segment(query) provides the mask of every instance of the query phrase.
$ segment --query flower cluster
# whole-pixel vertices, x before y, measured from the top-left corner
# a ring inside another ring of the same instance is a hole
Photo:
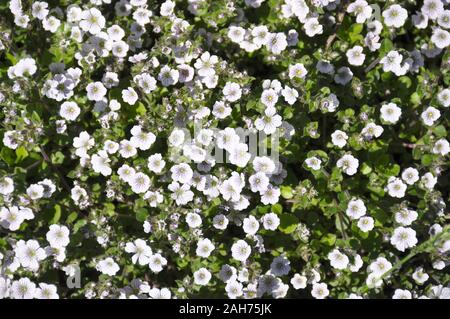
[[[251,298],[450,298],[448,269],[450,245],[448,204],[450,196],[448,123],[450,118],[450,12],[448,0],[163,0],[114,0],[34,1],[14,0],[0,2],[0,121],[0,298],[30,299],[79,298],[193,298],[204,297]]]

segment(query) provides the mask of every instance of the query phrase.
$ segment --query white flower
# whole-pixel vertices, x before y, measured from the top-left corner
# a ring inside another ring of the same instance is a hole
[[[16,245],[14,252],[20,263],[24,268],[27,268],[33,271],[37,271],[39,268],[39,263],[46,258],[46,254],[44,249],[40,247],[39,243],[35,240],[29,240],[26,242],[23,240],[19,240]]]
[[[27,195],[31,198],[30,199],[34,200],[42,198],[44,194],[44,187],[41,185],[37,184],[33,184],[28,187],[26,191]]]
[[[346,154],[337,161],[337,167],[342,169],[346,174],[351,176],[352,175],[356,174],[357,170],[359,166],[359,160],[357,159],[353,156],[349,154]]]
[[[144,73],[137,75],[134,77],[134,81],[146,94],[150,93],[156,89],[157,87],[156,83],[157,83],[155,78],[147,73]]]
[[[57,288],[55,285],[51,285],[43,283],[40,283],[38,288],[35,291],[35,298],[38,299],[59,299],[59,295],[57,293]]]
[[[125,164],[124,164],[117,170],[120,179],[124,181],[129,183],[136,172],[135,169]]]
[[[415,247],[418,241],[416,237],[416,232],[411,228],[397,227],[394,231],[390,240],[391,244],[397,249],[400,251],[404,252],[407,248],[410,248]]]
[[[103,274],[111,276],[115,276],[116,274],[120,269],[119,265],[110,257],[107,258],[102,260],[97,263],[96,268],[97,270]]]
[[[299,95],[298,91],[296,89],[286,86],[282,91],[281,93],[283,96],[285,100],[289,105],[292,105],[296,102]]]
[[[131,141],[126,140],[122,140],[120,143],[119,154],[124,158],[129,158],[134,156],[137,154],[137,150],[131,142]]]
[[[185,134],[183,130],[179,129],[174,129],[170,135],[168,141],[169,139],[169,143],[173,146],[178,146],[182,145],[185,139]]]
[[[281,32],[279,33],[273,33],[268,35],[266,45],[269,51],[270,51],[274,54],[278,55],[279,54],[286,49],[287,45],[287,39],[285,34]]]
[[[33,3],[32,8],[32,16],[40,20],[42,20],[48,15],[49,11],[47,8],[48,8],[48,3],[46,2],[37,1]]]
[[[262,103],[267,107],[274,107],[276,104],[278,100],[278,95],[275,90],[271,89],[267,89],[263,91],[261,97],[261,103]]]
[[[377,125],[374,123],[368,123],[363,129],[361,133],[364,136],[368,138],[373,138],[373,137],[377,138],[378,137],[382,134],[384,130],[382,126]]]
[[[146,174],[142,173],[138,173],[134,174],[131,178],[129,183],[132,189],[132,191],[139,194],[144,193],[149,189],[150,185],[150,179]]]
[[[208,52],[204,52],[199,59],[197,59],[194,65],[194,66],[197,70],[197,72],[200,76],[204,77],[213,76],[215,73],[214,65],[218,63],[218,57],[214,55],[212,55]]]
[[[150,258],[152,255],[152,251],[150,247],[146,244],[145,240],[139,239],[137,239],[133,241],[135,242],[128,242],[125,246],[125,251],[128,253],[133,253],[132,259],[132,263],[134,264],[139,263],[139,265],[146,265],[150,262]]]
[[[107,29],[107,33],[111,41],[120,41],[125,36],[125,32],[119,25],[115,24],[116,25],[113,25]]]
[[[100,101],[103,99],[107,92],[107,90],[104,86],[102,82],[96,82],[92,83],[89,83],[86,88],[87,94],[88,99],[92,101]]]
[[[275,107],[267,107],[264,112],[264,116],[256,119],[254,125],[255,123],[255,128],[259,131],[264,131],[264,133],[268,135],[273,134],[276,130],[276,129],[282,125],[282,117],[276,113],[276,111]]]
[[[76,103],[74,102],[65,102],[61,105],[60,109],[60,113],[61,117],[65,119],[70,121],[74,121],[78,116],[80,113],[80,109]]]
[[[3,227],[12,231],[18,230],[25,219],[25,216],[20,209],[16,206],[13,206],[8,208],[4,207],[0,207],[0,220],[2,227]]]
[[[392,268],[392,264],[385,258],[383,257],[379,257],[369,265],[368,269],[373,275],[377,277],[381,277],[383,275]]]
[[[171,172],[171,177],[173,181],[182,183],[183,184],[192,182],[191,181],[193,176],[193,172],[191,168],[188,164],[184,163],[183,163],[176,165],[172,166],[170,170]]]
[[[101,12],[96,8],[91,8],[83,11],[80,16],[81,20],[79,23],[80,28],[84,31],[89,32],[94,35],[100,33],[100,31],[104,28],[106,19],[103,17]]]
[[[280,194],[281,194],[280,190],[278,187],[274,187],[270,185],[269,185],[267,189],[265,191],[261,192],[260,191],[261,197],[261,202],[265,205],[274,204],[278,203]]]
[[[353,263],[350,263],[349,266],[349,270],[352,272],[358,272],[363,265],[363,261],[360,255],[358,254],[357,253],[354,257]],[[359,220],[360,221],[366,217],[364,217]]]
[[[394,103],[383,104],[380,110],[381,115],[380,116],[382,120],[388,123],[393,124],[397,123],[402,113],[401,109]]]
[[[368,216],[364,216],[359,219],[357,225],[359,229],[363,232],[367,232],[371,231],[374,227],[374,220],[373,218]]]
[[[415,211],[404,208],[395,213],[395,221],[401,225],[404,226],[408,226],[412,224],[418,217],[418,213]]]
[[[245,262],[250,255],[251,253],[251,247],[243,240],[239,240],[231,246],[232,257],[235,259],[239,261]]]
[[[138,94],[137,93],[132,87],[128,87],[127,89],[122,90],[122,98],[124,101],[125,102],[131,105],[133,105],[137,102],[138,98]]]
[[[366,208],[363,201],[360,199],[352,199],[348,204],[346,211],[347,216],[348,216],[352,219],[358,219],[366,214],[367,209]]]
[[[289,74],[288,74],[290,79],[297,78],[304,78],[307,74],[308,72],[302,63],[298,63],[297,64],[289,66]]]
[[[277,229],[280,223],[280,218],[274,213],[266,213],[261,219],[264,229],[273,231]]]
[[[65,247],[69,244],[70,240],[69,236],[70,232],[68,228],[64,226],[53,224],[54,225],[50,225],[49,230],[46,235],[46,238],[52,248],[58,248]]]
[[[383,70],[384,72],[388,72],[390,71],[396,73],[401,67],[401,63],[403,59],[402,55],[401,55],[396,51],[390,51],[389,53],[380,60],[380,64],[384,65],[383,66]]]
[[[144,194],[143,198],[146,199],[151,207],[157,207],[158,205],[159,204],[163,202],[164,198],[161,194],[162,193],[156,192],[148,191]]]
[[[115,154],[119,149],[119,144],[110,140],[106,140],[104,146],[103,150],[107,152],[109,154]]]
[[[166,0],[165,2],[161,4],[160,12],[161,16],[169,16],[173,14],[173,11],[175,7],[175,2],[174,2],[170,0]]]
[[[448,107],[450,106],[450,89],[443,89],[438,93],[437,98],[439,102],[442,106],[447,108]],[[449,20],[450,22],[450,18],[449,16]]]
[[[229,154],[229,159],[230,163],[239,167],[245,167],[250,159],[251,155],[248,151],[248,145],[244,143],[240,143],[236,145],[235,145],[230,149],[229,150],[230,156]]]
[[[186,216],[186,222],[187,222],[189,227],[191,228],[195,228],[199,227],[202,223],[202,220],[200,216],[196,213],[188,213]]]
[[[316,299],[322,299],[326,298],[329,294],[329,291],[326,283],[314,283],[312,288],[311,295]]]
[[[360,46],[356,46],[351,49],[348,50],[346,54],[348,61],[350,65],[359,66],[361,66],[364,62],[365,58],[365,54],[361,53],[363,52],[363,48]]]
[[[110,160],[106,151],[102,150],[95,154],[91,157],[91,162],[93,170],[97,173],[99,173],[103,175],[103,176],[107,176],[111,175],[112,171],[111,167],[109,166]]]
[[[224,87],[222,92],[226,101],[234,102],[240,99],[242,94],[242,90],[239,84],[232,82],[227,82]]]
[[[356,0],[348,5],[347,10],[348,13],[352,13],[356,15],[356,22],[359,23],[363,23],[372,16],[372,12],[373,10],[371,6],[364,0]]]
[[[337,130],[331,134],[332,142],[332,144],[340,148],[344,147],[347,144],[348,136],[346,133],[340,130]]]
[[[243,220],[243,229],[246,234],[255,235],[257,232],[259,228],[259,223],[255,217],[253,216],[249,216]]]
[[[207,258],[209,257],[211,253],[215,248],[215,247],[209,239],[202,239],[197,242],[196,255],[200,257]]]
[[[156,288],[152,288],[148,293],[151,299],[171,299],[171,293],[169,289],[167,288],[162,288],[160,289]]]
[[[393,296],[392,295],[392,299],[412,299],[412,295],[410,291],[406,290],[398,289],[396,289]]]
[[[49,31],[52,33],[55,33],[61,24],[60,20],[52,16],[43,19],[42,23],[44,30]]]
[[[161,254],[157,253],[150,256],[149,261],[149,267],[152,272],[157,273],[161,272],[163,269],[163,267],[167,265],[167,261]]]
[[[319,22],[317,18],[308,18],[304,24],[305,33],[310,37],[313,37],[318,34],[322,34],[323,32],[323,27]]]
[[[306,165],[313,170],[318,170],[322,167],[321,166],[322,161],[318,158],[314,156],[313,157],[307,158],[305,161]]]
[[[371,273],[367,276],[366,281],[366,283],[367,287],[371,289],[374,288],[380,288],[383,284],[383,280],[378,276],[373,273]]]
[[[400,5],[394,4],[389,7],[385,10],[383,11],[382,16],[383,16],[385,25],[389,27],[399,28],[403,26],[406,21],[408,14],[407,10],[401,7]]]
[[[130,142],[133,146],[142,150],[148,150],[153,145],[156,140],[156,136],[153,133],[149,132],[145,132],[139,125],[135,125],[131,130],[132,137],[130,138]]]
[[[228,218],[224,215],[223,214],[219,214],[213,217],[213,225],[216,229],[225,230],[227,227],[229,222]]]
[[[16,299],[32,299],[35,297],[36,287],[35,283],[31,282],[30,279],[26,278],[22,278],[16,281],[13,281],[10,290],[10,294],[11,298]]]
[[[191,82],[194,76],[194,69],[190,66],[186,64],[182,64],[177,66],[177,69],[179,73],[179,82],[182,83],[186,83]],[[152,89],[152,90],[156,89],[156,86]],[[215,74],[211,75],[214,76]]]
[[[158,79],[164,87],[174,85],[178,82],[179,76],[179,71],[174,69],[172,69],[168,66],[167,65],[163,67],[162,67],[159,74],[158,75]]]
[[[129,49],[129,45],[125,42],[121,40],[117,41],[112,44],[111,50],[114,56],[121,58],[122,58],[126,57]]]
[[[203,286],[208,284],[212,276],[210,272],[205,268],[201,268],[195,272],[194,273],[194,283],[197,285],[199,285]]]
[[[227,34],[231,41],[235,43],[239,43],[243,41],[244,39],[245,31],[246,30],[241,27],[235,26],[230,26]]]
[[[250,187],[252,192],[258,192],[265,191],[267,188],[269,184],[269,179],[264,172],[257,172],[256,174],[252,175],[249,177],[249,181]]]
[[[438,16],[444,9],[444,4],[443,6],[442,0],[424,0],[423,7],[422,5],[421,12],[429,18],[435,20]]]
[[[406,169],[402,172],[401,178],[409,185],[412,185],[418,181],[419,179],[419,173],[417,170],[417,169],[411,167]]]
[[[341,270],[347,268],[347,267],[349,263],[349,259],[345,254],[341,253],[338,249],[334,249],[327,256],[330,261],[330,263],[333,268]]]
[[[231,114],[232,110],[231,107],[227,106],[223,101],[218,101],[214,103],[213,108],[212,114],[216,117],[220,119],[223,119],[227,117]]]
[[[271,158],[266,156],[256,156],[252,162],[253,168],[256,172],[261,172],[266,174],[270,174],[274,172],[276,167],[275,168],[275,164]]]
[[[428,172],[429,173],[425,173],[421,178],[421,181],[424,186],[429,190],[432,190],[437,182],[437,177],[435,177],[432,173]]]
[[[425,125],[430,126],[434,125],[435,121],[437,121],[440,117],[441,115],[439,110],[431,106],[422,112],[421,117]]]
[[[432,150],[433,153],[435,154],[439,154],[443,156],[447,155],[450,151],[450,146],[449,142],[445,139],[438,139],[440,140],[436,141]]]
[[[186,184],[181,185],[177,182],[172,182],[172,183],[168,185],[168,189],[174,193],[171,194],[171,198],[175,201],[177,205],[184,205],[188,203],[193,200],[194,194],[190,189],[190,185]]]
[[[11,78],[18,77],[32,76],[37,70],[36,61],[32,58],[26,58],[19,60],[19,62],[13,66],[8,69],[8,74]]]
[[[433,30],[433,34],[431,37],[431,41],[440,49],[444,49],[450,45],[450,34],[448,31],[437,28]]]
[[[149,170],[153,172],[158,174],[162,172],[163,168],[164,168],[166,163],[163,159],[161,154],[159,153],[158,153],[151,155],[148,159],[148,166]]]
[[[268,28],[265,26],[256,26],[251,30],[251,34],[253,38],[253,43],[254,43],[258,46],[266,45],[268,40],[269,32]]]
[[[9,194],[13,192],[14,190],[14,184],[13,180],[9,177],[5,177],[7,176],[0,178],[0,194],[4,195],[4,196]]]
[[[405,196],[406,188],[407,190],[407,185],[403,183],[401,179],[397,178],[393,178],[391,177],[388,182],[387,189],[390,196],[398,198],[402,198]]]
[[[227,292],[228,298],[233,299],[235,299],[243,295],[243,285],[237,281],[229,281],[225,287],[225,291]]]
[[[426,273],[425,273],[423,268],[422,267],[418,267],[414,272],[412,276],[412,277],[414,280],[418,285],[422,285],[424,283],[429,279],[429,275]]]
[[[297,273],[292,277],[292,278],[290,282],[292,284],[293,288],[297,290],[306,288],[307,284],[307,277],[301,275]]]

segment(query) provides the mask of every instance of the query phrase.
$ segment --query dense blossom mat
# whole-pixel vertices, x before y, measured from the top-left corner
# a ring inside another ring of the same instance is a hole
[[[0,1],[0,298],[386,298],[450,298],[449,273],[450,230],[448,209],[450,180],[448,173],[450,145],[448,140],[450,93],[450,13],[448,0],[147,0],[4,1]]]

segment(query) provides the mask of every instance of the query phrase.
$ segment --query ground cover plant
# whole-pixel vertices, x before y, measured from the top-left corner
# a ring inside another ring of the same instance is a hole
[[[447,0],[166,0],[51,0],[47,1],[5,0],[0,5],[0,298],[422,298],[450,298],[449,273],[450,228],[448,211],[450,179],[448,173],[450,147],[448,133],[450,94],[450,12]]]

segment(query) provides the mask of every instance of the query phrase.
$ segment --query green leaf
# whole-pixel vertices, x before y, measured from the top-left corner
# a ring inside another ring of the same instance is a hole
[[[421,161],[422,165],[426,166],[430,166],[433,162],[433,156],[429,154],[426,154],[422,156]]]
[[[281,195],[284,199],[291,199],[293,198],[293,194],[292,189],[290,186],[285,186],[283,185],[280,187]]]
[[[326,245],[329,246],[333,246],[335,244],[336,240],[336,235],[331,233],[327,233],[329,234],[324,235],[320,240],[321,243]]]
[[[24,160],[24,159],[28,157],[28,152],[25,147],[21,146],[17,148],[15,152],[16,154],[16,158],[15,163],[19,163]]]
[[[287,234],[289,234],[293,232],[296,228],[298,223],[298,219],[295,215],[291,214],[283,214],[281,215],[280,216],[280,222],[279,229],[283,232]]]
[[[59,221],[61,217],[61,206],[59,204],[55,204],[54,209],[54,214],[51,220],[50,219],[50,224],[57,224]]]
[[[273,212],[278,215],[282,214],[283,210],[283,208],[281,204],[277,203],[271,206],[273,207],[271,208],[272,212]]]
[[[136,219],[140,222],[144,222],[147,218],[149,215],[148,210],[144,208],[141,208],[136,211]]]

